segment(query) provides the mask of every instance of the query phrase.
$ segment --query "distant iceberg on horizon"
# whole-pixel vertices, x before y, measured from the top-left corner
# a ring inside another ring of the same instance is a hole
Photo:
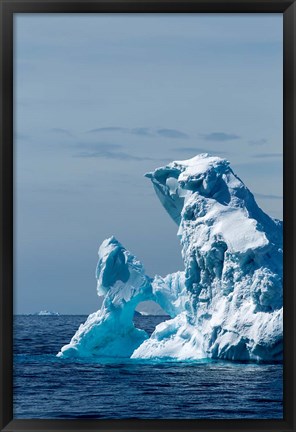
[[[282,361],[283,345],[283,239],[282,222],[267,215],[258,206],[253,195],[231,168],[227,159],[201,154],[189,160],[175,161],[148,174],[161,203],[178,226],[178,235],[180,239],[185,270],[162,277],[157,275],[153,279],[147,275],[140,261],[120,244],[114,237],[104,240],[99,249],[99,257],[96,273],[98,295],[105,296],[100,310],[90,315],[77,331],[68,345],[63,346],[58,357],[103,357],[187,361],[208,358],[238,361],[260,361],[277,362]],[[156,302],[171,318],[158,325],[150,337],[146,332],[135,327],[133,321],[135,309],[139,303],[148,300]]]
[[[42,316],[60,316],[60,314],[58,312],[45,310],[41,310],[41,311],[35,314],[35,315]]]

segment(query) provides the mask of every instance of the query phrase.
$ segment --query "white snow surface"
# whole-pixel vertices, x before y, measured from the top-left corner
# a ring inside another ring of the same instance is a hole
[[[84,356],[105,357],[127,357],[145,359],[182,360],[193,360],[211,358],[241,361],[281,361],[283,351],[282,266],[282,222],[271,218],[258,207],[252,194],[244,184],[233,172],[227,160],[202,154],[188,160],[173,162],[146,175],[151,180],[158,197],[166,210],[177,224],[185,270],[163,277],[156,275],[153,279],[147,276],[141,263],[113,237],[104,241],[99,250],[99,260],[96,273],[98,284],[98,294],[105,296],[101,310],[88,317],[87,321],[79,328],[68,345],[64,346],[58,355],[62,357]],[[156,302],[171,318],[157,326],[150,339],[145,331],[135,328],[133,322],[134,311],[139,303],[148,300]]]

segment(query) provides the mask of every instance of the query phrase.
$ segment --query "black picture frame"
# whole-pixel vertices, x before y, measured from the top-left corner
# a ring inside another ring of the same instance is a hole
[[[296,266],[295,255],[295,175],[296,161],[295,156],[296,120],[295,116],[296,90],[296,58],[295,54],[296,38],[296,7],[295,0],[164,0],[60,0],[0,0],[1,14],[1,134],[0,156],[1,170],[0,193],[0,224],[1,228],[0,241],[0,316],[1,320],[0,343],[1,356],[0,373],[0,426],[2,431],[88,431],[92,430],[105,431],[109,430],[118,431],[191,431],[195,430],[208,431],[292,431],[296,431],[295,388],[295,318],[296,314],[295,289],[295,270]],[[13,413],[13,229],[13,15],[19,13],[84,13],[96,12],[151,13],[182,13],[186,12],[215,13],[282,13],[284,25],[284,156],[284,315],[284,420],[58,420],[13,420]]]

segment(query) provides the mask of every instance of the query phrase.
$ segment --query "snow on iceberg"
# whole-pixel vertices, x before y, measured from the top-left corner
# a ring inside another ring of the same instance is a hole
[[[80,327],[69,344],[62,348],[59,356],[101,356],[185,360],[211,358],[244,361],[281,361],[283,348],[282,310],[282,222],[271,218],[258,207],[252,194],[244,184],[234,173],[225,159],[202,154],[185,161],[176,161],[145,175],[150,179],[161,202],[178,227],[185,270],[164,277],[156,276],[152,279],[145,275],[142,265],[113,238],[104,241],[99,251],[99,261],[97,269],[98,293],[105,296],[102,309],[89,317],[85,324]],[[158,325],[149,339],[146,333],[135,328],[132,319],[137,303],[153,299],[172,319]]]

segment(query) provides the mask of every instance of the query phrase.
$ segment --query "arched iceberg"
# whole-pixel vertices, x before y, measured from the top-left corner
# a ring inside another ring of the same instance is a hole
[[[156,276],[152,279],[145,274],[142,264],[113,237],[104,241],[99,250],[99,260],[97,268],[98,293],[105,296],[102,308],[90,316],[73,337],[69,345],[63,347],[58,356],[95,356],[143,358],[150,359],[154,358],[184,360],[210,358],[244,361],[281,361],[283,348],[282,310],[282,222],[271,218],[258,207],[252,194],[244,184],[234,173],[225,159],[202,154],[185,161],[176,161],[145,175],[150,178],[161,203],[178,226],[185,270],[164,277]],[[145,332],[134,327],[133,316],[137,304],[146,300],[154,300],[173,318],[158,325],[150,337]]]

